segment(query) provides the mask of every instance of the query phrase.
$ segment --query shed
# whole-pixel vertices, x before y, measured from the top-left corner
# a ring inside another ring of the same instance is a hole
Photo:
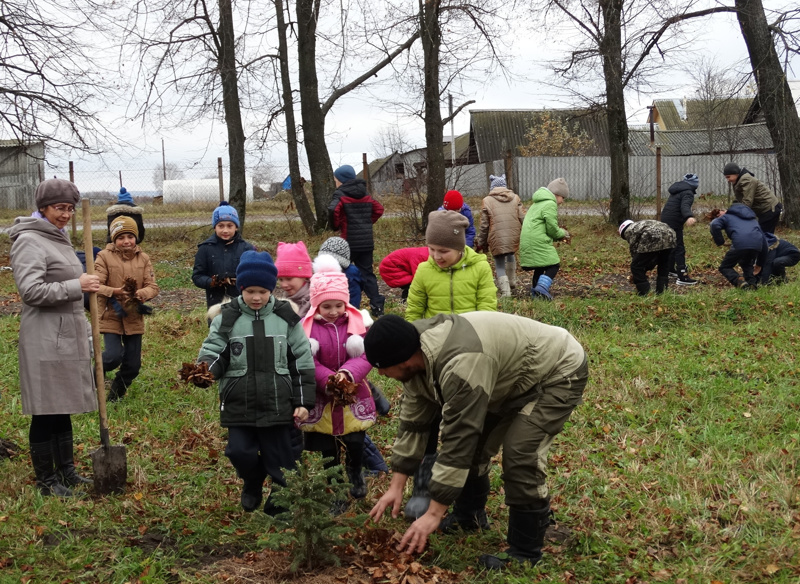
[[[44,176],[44,163],[45,147],[43,142],[21,143],[16,140],[0,140],[0,208],[9,209],[33,209],[35,205],[35,191]]]

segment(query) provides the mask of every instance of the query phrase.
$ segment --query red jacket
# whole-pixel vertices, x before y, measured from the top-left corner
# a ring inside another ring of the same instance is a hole
[[[429,256],[429,251],[427,247],[417,247],[415,248],[402,248],[390,253],[379,263],[379,272],[383,280],[389,287],[396,288],[409,285],[413,279],[419,264],[427,260]]]

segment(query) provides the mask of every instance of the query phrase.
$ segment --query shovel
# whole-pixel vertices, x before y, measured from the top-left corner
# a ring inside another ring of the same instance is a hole
[[[94,350],[95,373],[98,401],[101,447],[91,453],[93,465],[93,478],[95,491],[99,494],[120,493],[124,492],[127,479],[127,464],[126,449],[124,445],[110,445],[104,379],[104,373],[102,363],[102,351],[100,339],[98,305],[96,292],[91,292],[89,296],[93,350]],[[94,275],[94,259],[91,229],[91,221],[90,202],[87,198],[82,200],[82,208],[84,224],[83,229],[87,274]]]

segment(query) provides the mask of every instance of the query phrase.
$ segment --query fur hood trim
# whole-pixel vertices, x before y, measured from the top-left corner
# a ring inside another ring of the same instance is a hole
[[[120,213],[127,215],[133,215],[131,214],[142,215],[143,213],[143,208],[136,206],[131,206],[123,204],[116,204],[108,207],[106,211],[107,215],[112,215]]]

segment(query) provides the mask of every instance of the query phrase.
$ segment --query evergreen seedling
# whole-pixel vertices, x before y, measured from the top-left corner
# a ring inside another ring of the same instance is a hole
[[[289,570],[295,572],[302,567],[307,570],[315,569],[324,564],[340,565],[340,560],[333,550],[335,546],[342,546],[353,542],[347,535],[354,528],[344,524],[332,514],[332,509],[347,500],[350,484],[343,480],[343,468],[339,465],[328,468],[324,467],[332,458],[322,459],[318,453],[304,452],[296,470],[285,470],[286,487],[273,484],[274,491],[270,496],[275,505],[287,509],[273,519],[277,532],[268,534],[265,544],[272,549],[288,549],[293,561]]]

